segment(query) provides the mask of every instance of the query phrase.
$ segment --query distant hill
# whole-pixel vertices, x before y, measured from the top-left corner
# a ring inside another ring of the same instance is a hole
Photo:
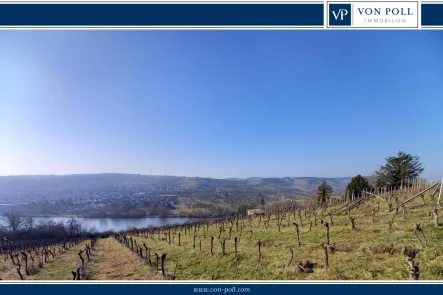
[[[344,192],[346,186],[351,179],[351,177],[333,178],[307,177],[295,177],[273,178],[269,178],[253,177],[251,178],[237,180],[245,184],[258,186],[287,187],[302,190],[300,191],[308,192],[316,190],[323,180],[327,181],[331,185],[335,193],[340,193]]]
[[[234,178],[226,179],[203,178],[197,177],[159,176],[153,176],[134,174],[126,174],[110,173],[108,174],[87,174],[65,175],[60,176],[54,175],[5,176],[0,176],[0,197],[11,194],[30,193],[36,194],[41,193],[52,193],[71,190],[83,191],[86,190],[104,190],[111,189],[122,186],[139,186],[144,188],[173,187],[194,187],[203,190],[213,190],[219,187],[230,188],[234,188],[241,185],[255,187],[279,187],[299,190],[302,192],[308,192],[316,189],[321,182],[325,180],[332,185],[334,192],[339,193],[343,192],[346,185],[350,180],[350,177],[336,178],[300,177],[270,178],[255,177],[243,179]]]

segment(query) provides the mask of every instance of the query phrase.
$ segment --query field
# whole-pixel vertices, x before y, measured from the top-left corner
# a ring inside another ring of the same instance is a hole
[[[81,267],[81,279],[100,280],[142,280],[165,279],[188,280],[407,280],[418,275],[420,280],[443,280],[443,225],[436,226],[432,212],[436,206],[436,196],[431,196],[433,189],[426,192],[423,198],[418,197],[396,210],[389,211],[389,201],[394,207],[414,194],[400,191],[383,198],[371,197],[363,204],[347,212],[346,208],[337,211],[343,204],[329,207],[325,210],[310,211],[302,209],[240,219],[233,218],[218,222],[204,223],[152,230],[135,231],[99,239],[94,245],[89,258],[83,267],[77,254],[78,250],[92,241],[83,241],[69,250],[60,254],[37,272],[28,276],[24,275],[24,279],[63,280],[73,280],[72,271]],[[0,259],[0,276],[3,280],[20,279],[11,260]],[[410,250],[418,250],[416,257],[409,264],[403,246]],[[327,243],[327,231],[326,222],[329,227],[329,243]],[[166,254],[162,271],[162,254]],[[351,217],[356,227],[352,228]],[[416,230],[418,223],[422,231]],[[298,239],[295,222],[298,226]]]

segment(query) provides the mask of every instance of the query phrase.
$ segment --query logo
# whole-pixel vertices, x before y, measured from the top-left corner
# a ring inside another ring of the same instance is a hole
[[[351,17],[352,13],[351,8],[351,4],[329,4],[329,26],[351,26]]]
[[[336,21],[337,19],[338,21],[339,17],[342,22],[344,19],[344,15],[345,17],[348,13],[348,10],[344,9],[339,9],[337,14],[336,11],[332,11],[333,15],[335,19]]]

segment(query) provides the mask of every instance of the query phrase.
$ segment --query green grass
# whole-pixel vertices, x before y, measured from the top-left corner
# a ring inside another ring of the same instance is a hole
[[[72,280],[73,276],[71,272],[77,270],[77,268],[81,266],[81,261],[78,255],[79,250],[84,250],[86,242],[90,244],[89,240],[88,242],[83,241],[69,249],[63,253],[58,254],[55,259],[51,259],[48,263],[44,264],[43,268],[37,273],[33,275],[26,277],[27,280]],[[86,254],[82,254],[85,260],[85,266],[88,264]]]
[[[251,225],[248,219],[240,220],[238,232],[234,221],[231,236],[229,237],[229,224],[225,223],[220,240],[226,240],[226,255],[221,255],[221,246],[218,238],[220,224],[202,226],[194,233],[194,228],[186,233],[182,227],[171,229],[171,243],[159,239],[157,233],[152,237],[131,236],[136,240],[138,245],[145,243],[151,249],[152,268],[148,266],[147,260],[139,257],[113,238],[99,239],[90,261],[85,264],[84,277],[88,279],[103,280],[131,280],[162,279],[161,272],[155,269],[155,252],[159,255],[167,253],[165,267],[168,273],[176,276],[176,280],[278,280],[408,280],[408,271],[406,258],[401,252],[402,246],[421,248],[413,232],[416,224],[420,223],[426,236],[428,248],[420,250],[415,260],[420,266],[420,280],[443,280],[443,226],[435,226],[433,219],[427,213],[433,210],[436,202],[427,195],[425,206],[421,198],[414,200],[406,205],[406,215],[404,219],[401,212],[396,216],[388,211],[387,202],[380,202],[380,210],[375,214],[374,223],[371,216],[372,209],[377,207],[377,199],[368,202],[364,205],[351,211],[351,216],[355,218],[356,229],[352,231],[346,211],[334,215],[334,224],[330,226],[330,242],[335,245],[335,251],[329,253],[329,268],[325,268],[324,250],[322,246],[326,241],[326,227],[320,223],[320,219],[330,223],[329,216],[321,217],[318,211],[317,222],[309,232],[309,222],[302,213],[302,222],[297,213],[287,213],[279,232],[276,215],[271,216],[270,224],[267,230],[264,224],[268,217],[262,217],[261,224],[258,217],[253,217]],[[37,280],[72,280],[71,272],[79,266],[78,250],[84,249],[84,241],[49,262],[37,273],[25,278]],[[0,279],[19,279],[16,270],[10,260],[5,260],[3,256],[0,265]],[[312,273],[299,272],[297,262],[307,260],[317,264]],[[301,247],[297,243],[297,238],[293,222],[300,224],[300,235]],[[262,257],[259,263],[257,243],[260,239],[262,243]],[[234,253],[234,237],[239,237],[237,258]],[[210,237],[214,237],[213,255],[210,252]],[[294,251],[294,262],[289,264],[291,247]],[[178,245],[178,232],[181,232],[181,246]],[[387,224],[394,216],[391,230]],[[241,224],[245,226],[240,236]],[[193,242],[194,234],[196,236],[194,249]],[[400,202],[406,197],[401,195]]]
[[[118,243],[114,238],[107,238],[105,239],[100,239],[97,244],[94,258],[89,271],[91,277],[90,278],[94,280],[139,280],[160,279],[161,277],[157,272],[149,268],[145,261],[144,261],[133,253],[127,248]]]
[[[401,252],[401,246],[420,248],[420,244],[416,239],[413,232],[416,223],[420,223],[427,238],[428,248],[421,250],[416,259],[420,264],[420,279],[429,280],[443,280],[443,241],[443,226],[435,227],[434,221],[426,214],[434,208],[427,198],[427,205],[413,209],[412,206],[423,204],[421,198],[407,204],[406,216],[405,220],[400,212],[395,218],[391,230],[388,229],[388,222],[393,217],[393,213],[387,214],[388,205],[382,202],[373,222],[371,216],[372,208],[377,207],[375,201],[371,201],[359,208],[351,211],[351,215],[355,218],[356,230],[351,230],[349,218],[344,212],[334,217],[334,224],[330,228],[330,241],[336,245],[336,251],[329,254],[329,269],[324,268],[324,252],[321,246],[326,240],[326,230],[318,218],[317,225],[310,232],[308,222],[303,216],[301,224],[296,213],[297,222],[300,226],[300,237],[302,245],[298,248],[293,214],[287,214],[279,233],[276,216],[272,216],[270,225],[267,230],[262,222],[259,226],[259,217],[254,217],[251,227],[246,219],[238,247],[238,258],[234,253],[234,237],[240,237],[240,229],[237,233],[235,223],[229,240],[229,230],[226,224],[221,239],[226,239],[226,255],[222,257],[220,243],[218,239],[219,225],[210,226],[208,231],[202,227],[196,233],[196,249],[192,248],[194,232],[186,234],[181,229],[181,246],[178,246],[178,231],[170,233],[174,238],[174,244],[159,240],[157,234],[153,238],[133,237],[140,244],[144,242],[158,254],[167,253],[166,268],[173,273],[177,263],[176,275],[178,280],[207,280],[213,278],[221,280],[305,280],[408,280],[408,272],[406,258]],[[308,260],[318,264],[312,273],[300,273],[295,263],[289,264],[291,247],[294,247],[294,261]],[[262,240],[262,261],[258,263],[258,240]],[[210,236],[214,236],[214,255],[210,254]],[[330,222],[329,217],[325,215],[324,221]],[[202,241],[202,252],[199,248],[200,240]]]

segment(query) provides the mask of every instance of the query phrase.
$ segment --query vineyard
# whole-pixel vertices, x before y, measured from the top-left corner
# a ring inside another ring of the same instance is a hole
[[[275,212],[268,212],[264,215],[233,217],[218,220],[173,226],[135,230],[90,239],[22,244],[18,245],[12,242],[3,242],[0,260],[0,279],[5,280],[410,280],[443,280],[443,227],[439,219],[442,205],[437,205],[439,183],[434,183],[407,189],[403,188],[386,192],[366,192],[362,198],[351,200],[344,198],[324,208],[314,208],[307,202],[304,207],[292,208],[282,208]]]

